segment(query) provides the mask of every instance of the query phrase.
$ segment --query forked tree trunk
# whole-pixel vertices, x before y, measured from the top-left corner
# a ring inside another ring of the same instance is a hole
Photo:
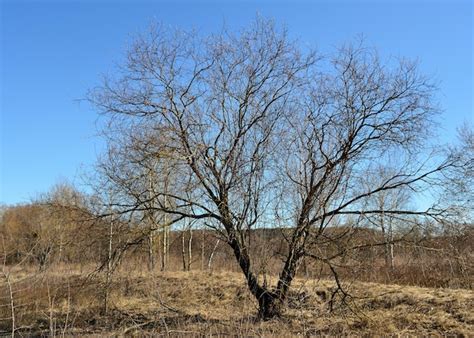
[[[273,293],[274,292],[267,291],[258,298],[259,308],[258,317],[263,320],[269,320],[273,318],[276,318],[281,316],[284,310],[284,300],[280,299],[277,294]]]
[[[281,316],[285,309],[286,300],[291,284],[296,272],[296,265],[292,265],[288,267],[285,267],[280,276],[276,289],[270,290],[266,287],[261,287],[262,291],[260,292],[254,293],[259,303],[259,318],[263,320],[267,320]]]
[[[272,290],[265,286],[259,284],[255,275],[251,270],[251,262],[246,247],[242,245],[235,239],[228,241],[233,250],[236,258],[246,278],[248,286],[251,292],[257,300],[259,305],[258,317],[263,320],[268,320],[276,317],[280,317],[284,311],[286,298],[293,279],[296,273],[297,267],[301,257],[297,255],[293,255],[286,263],[281,274],[276,288]]]

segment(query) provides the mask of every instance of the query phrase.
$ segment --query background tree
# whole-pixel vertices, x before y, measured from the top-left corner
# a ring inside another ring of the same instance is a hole
[[[384,259],[386,268],[393,271],[394,267],[394,249],[395,243],[404,239],[408,234],[412,232],[413,228],[418,225],[411,215],[398,215],[390,213],[387,216],[383,210],[398,210],[407,209],[410,201],[410,191],[405,186],[399,189],[387,190],[383,190],[375,194],[369,199],[367,199],[365,209],[379,210],[382,212],[375,214],[363,215],[369,228],[380,229],[382,236],[382,242],[384,250]],[[365,182],[360,184],[365,187],[365,189],[382,184],[387,178],[397,174],[394,170],[389,167],[377,167],[364,178]]]
[[[40,270],[44,269],[50,261],[55,249],[59,247],[58,240],[54,233],[55,228],[51,224],[47,216],[48,212],[44,206],[32,204],[33,205],[26,205],[8,209],[5,213],[2,222],[2,236],[6,239],[5,243],[11,247],[4,248],[4,252],[10,253],[7,257],[7,262],[17,262],[27,258],[31,262],[36,264]]]
[[[448,153],[452,153],[456,155],[457,161],[453,167],[445,175],[443,183],[441,186],[441,200],[440,204],[450,209],[453,217],[452,221],[446,220],[449,223],[458,223],[462,221],[467,224],[474,222],[474,215],[473,213],[474,207],[474,131],[473,126],[465,122],[458,130],[458,142],[448,149]]]
[[[87,208],[85,195],[81,194],[73,185],[65,182],[56,184],[47,192],[28,204],[6,208],[2,218],[0,231],[9,247],[6,251],[10,253],[9,258],[14,261],[23,259],[34,260],[42,270],[49,264],[62,262],[67,263],[77,261],[82,254],[78,246],[85,243],[80,243],[81,233],[84,224],[91,219],[91,214]]]

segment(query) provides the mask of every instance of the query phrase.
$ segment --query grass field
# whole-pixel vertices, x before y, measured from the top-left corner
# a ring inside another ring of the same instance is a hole
[[[474,292],[470,290],[437,289],[355,282],[346,286],[352,296],[346,296],[347,304],[342,304],[340,294],[331,305],[331,296],[335,287],[334,281],[297,279],[290,296],[287,310],[282,318],[269,321],[256,320],[257,305],[248,291],[243,278],[239,273],[221,272],[208,273],[199,271],[183,272],[161,272],[153,274],[124,269],[116,273],[111,284],[108,311],[104,313],[101,279],[97,276],[89,277],[74,270],[53,271],[33,275],[25,271],[18,271],[11,280],[15,297],[15,325],[17,334],[26,335],[160,335],[168,336],[199,335],[241,335],[245,336],[276,335],[385,335],[396,334],[419,335],[447,335],[468,336],[474,332]],[[11,312],[4,292],[2,301],[0,329],[5,333],[11,332]]]

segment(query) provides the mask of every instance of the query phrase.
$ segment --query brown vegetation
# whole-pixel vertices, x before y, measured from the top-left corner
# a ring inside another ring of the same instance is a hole
[[[255,314],[258,305],[247,289],[245,281],[241,274],[221,271],[210,274],[206,272],[150,272],[136,269],[136,265],[128,265],[119,270],[114,278],[110,297],[111,309],[106,316],[102,311],[100,286],[103,281],[97,276],[87,278],[72,266],[63,266],[40,276],[28,269],[12,272],[15,290],[17,333],[24,335],[85,335],[89,334],[170,335],[174,336],[211,334],[254,335],[332,335],[431,334],[468,336],[474,329],[474,292],[469,290],[435,289],[357,282],[351,284],[349,290],[358,297],[346,297],[346,305],[342,307],[340,294],[331,301],[331,296],[336,289],[333,281],[297,278],[289,297],[289,304],[283,319],[263,322],[256,320]],[[10,320],[1,319],[0,327],[3,332],[10,332]],[[2,302],[1,317],[9,317],[9,308]],[[6,292],[1,293],[2,300],[7,297]]]
[[[146,240],[134,244],[120,256],[119,261],[110,271],[102,266],[107,260],[108,239],[106,223],[77,221],[59,231],[44,231],[32,237],[36,224],[55,224],[58,214],[46,211],[54,206],[29,205],[7,209],[1,223],[2,249],[5,253],[0,284],[0,327],[2,331],[25,335],[116,334],[159,334],[163,335],[230,334],[251,335],[274,334],[292,335],[296,334],[317,335],[366,334],[373,335],[399,333],[468,335],[474,324],[472,310],[474,305],[473,232],[467,228],[461,235],[412,234],[394,245],[395,260],[393,269],[386,269],[383,246],[377,245],[383,235],[376,229],[353,229],[351,246],[361,246],[334,262],[343,288],[336,287],[333,272],[324,264],[314,261],[303,261],[295,282],[290,290],[283,319],[261,322],[257,318],[258,305],[247,288],[229,247],[221,244],[217,234],[211,230],[169,231],[169,252],[164,272],[159,265],[151,270],[146,262],[149,258],[149,244]],[[278,253],[285,249],[281,236],[288,229],[258,229],[252,235],[254,245],[251,249],[260,284],[273,284],[282,264]],[[136,231],[121,231],[113,236],[113,248],[136,239]],[[37,260],[37,252],[44,243],[50,243],[45,260]],[[154,249],[160,261],[163,253],[159,238],[164,234],[158,231]],[[347,231],[344,227],[327,230],[335,234]],[[64,221],[73,209],[62,209]],[[191,271],[182,263],[191,257]],[[329,245],[324,250],[335,250]],[[88,236],[93,230],[97,236]]]

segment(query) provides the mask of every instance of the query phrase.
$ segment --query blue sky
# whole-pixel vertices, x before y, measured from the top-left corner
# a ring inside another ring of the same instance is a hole
[[[437,97],[445,113],[440,117],[441,139],[445,143],[454,139],[456,126],[467,120],[473,122],[473,1],[461,1],[382,1],[116,1],[44,1],[0,0],[0,146],[0,202],[9,204],[26,202],[38,193],[46,191],[57,181],[67,179],[80,184],[81,169],[92,165],[102,146],[101,140],[95,136],[97,114],[83,100],[88,89],[100,83],[100,75],[113,71],[115,63],[119,62],[134,34],[144,30],[154,20],[184,28],[195,28],[204,33],[218,31],[224,23],[231,29],[244,27],[258,15],[272,18],[279,24],[285,24],[292,36],[300,39],[305,44],[316,46],[323,52],[330,52],[334,47],[363,34],[368,44],[377,48],[383,56],[403,56],[420,59],[422,71],[438,80],[440,89]]]

